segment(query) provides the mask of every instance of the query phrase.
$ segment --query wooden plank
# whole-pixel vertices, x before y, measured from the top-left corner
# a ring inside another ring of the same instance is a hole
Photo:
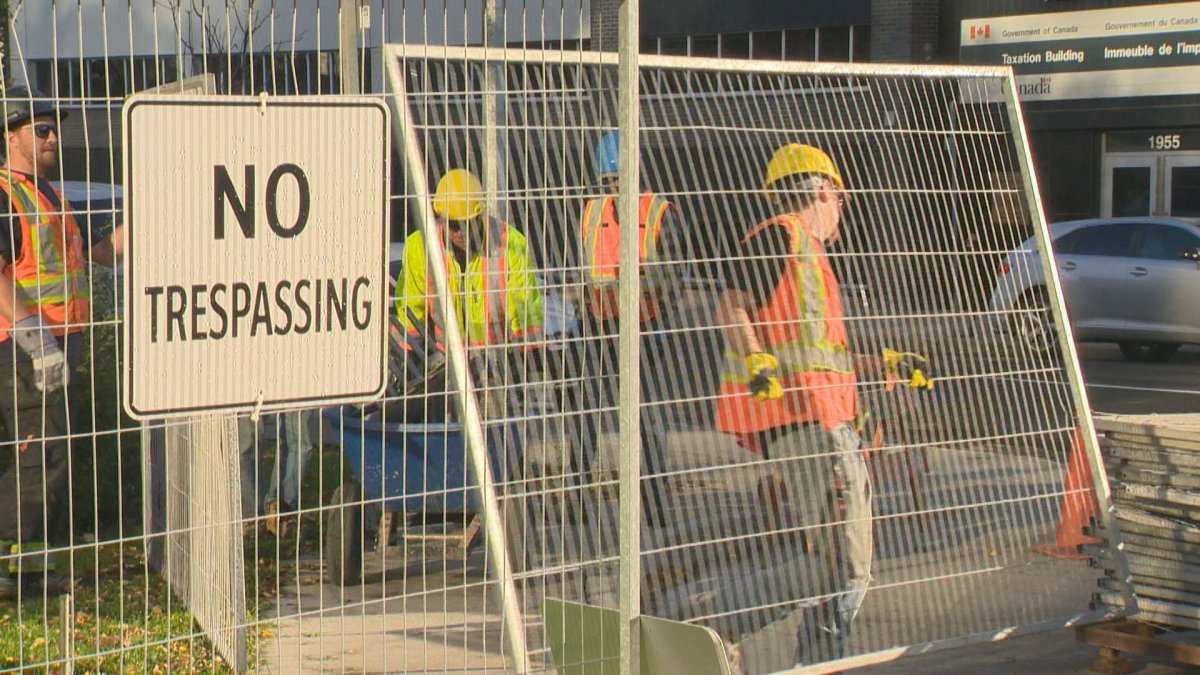
[[[1182,664],[1200,666],[1200,646],[1164,639],[1159,635],[1147,634],[1146,624],[1125,619],[1119,619],[1085,626],[1076,627],[1077,640],[1099,647],[1134,653]]]

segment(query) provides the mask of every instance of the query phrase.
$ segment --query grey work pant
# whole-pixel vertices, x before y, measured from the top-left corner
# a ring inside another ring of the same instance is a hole
[[[788,498],[789,524],[801,528],[815,549],[827,562],[825,578],[813,579],[807,585],[813,596],[837,593],[827,622],[820,626],[813,626],[812,612],[801,635],[797,658],[804,663],[844,656],[845,642],[871,579],[873,547],[871,489],[860,437],[849,425],[843,424],[828,432],[817,425],[805,425],[788,431],[770,441],[768,447],[770,459],[778,460]],[[805,642],[819,642],[813,632],[824,632],[836,645],[830,649],[805,649]],[[840,514],[837,506],[839,493],[834,492],[835,482],[840,484]]]

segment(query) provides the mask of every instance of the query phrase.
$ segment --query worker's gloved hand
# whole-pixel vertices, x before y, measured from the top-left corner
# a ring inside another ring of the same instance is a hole
[[[928,359],[923,355],[911,352],[900,352],[889,349],[883,349],[883,357],[885,362],[886,374],[889,382],[897,381],[911,388],[918,389],[932,389],[933,383],[931,368]]]
[[[778,377],[778,362],[773,355],[757,352],[747,356],[745,362],[750,379],[748,386],[751,393],[756,400],[776,400],[781,398],[783,393],[780,381]]]
[[[65,387],[69,384],[69,370],[66,366],[66,359],[49,328],[43,324],[40,315],[33,315],[15,323],[11,332],[16,346],[30,358],[33,365],[36,385],[39,391],[49,393]]]

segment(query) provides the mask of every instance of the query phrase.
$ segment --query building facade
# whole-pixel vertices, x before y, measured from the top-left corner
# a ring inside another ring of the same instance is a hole
[[[1009,65],[1020,80],[1019,89],[1047,217],[1051,221],[1100,216],[1162,215],[1200,220],[1200,51],[1200,3],[1163,0],[849,0],[839,3],[797,1],[782,3],[759,0],[727,5],[713,1],[668,0],[642,4],[642,52],[647,53],[833,61]]]
[[[1200,47],[1200,3],[1156,0],[842,0],[743,0],[642,0],[641,49],[645,53],[755,59],[1009,65],[1017,75],[1047,216],[1051,220],[1113,215],[1167,215],[1200,219]],[[11,25],[7,76],[53,94],[80,111],[64,126],[67,179],[114,180],[114,166],[83,162],[82,143],[94,148],[120,145],[119,120],[112,114],[128,94],[206,73],[223,93],[315,94],[341,91],[338,70],[339,0],[273,0],[273,12],[258,11],[253,22],[238,18],[248,7],[264,8],[264,0],[201,0],[202,17],[182,3],[150,0],[130,3],[16,3]],[[363,0],[359,23],[362,81],[366,90],[381,91],[382,73],[378,47],[383,43],[484,44],[483,0],[462,2]],[[546,0],[531,10],[532,3],[502,3],[495,35],[489,42],[560,48],[615,49],[619,0]],[[270,17],[292,16],[285,26]]]

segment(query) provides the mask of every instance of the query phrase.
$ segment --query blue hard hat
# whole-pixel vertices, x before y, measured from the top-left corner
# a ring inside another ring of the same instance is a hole
[[[593,167],[595,176],[599,178],[617,174],[619,169],[619,131],[613,130],[605,133],[598,141],[595,150]]]

